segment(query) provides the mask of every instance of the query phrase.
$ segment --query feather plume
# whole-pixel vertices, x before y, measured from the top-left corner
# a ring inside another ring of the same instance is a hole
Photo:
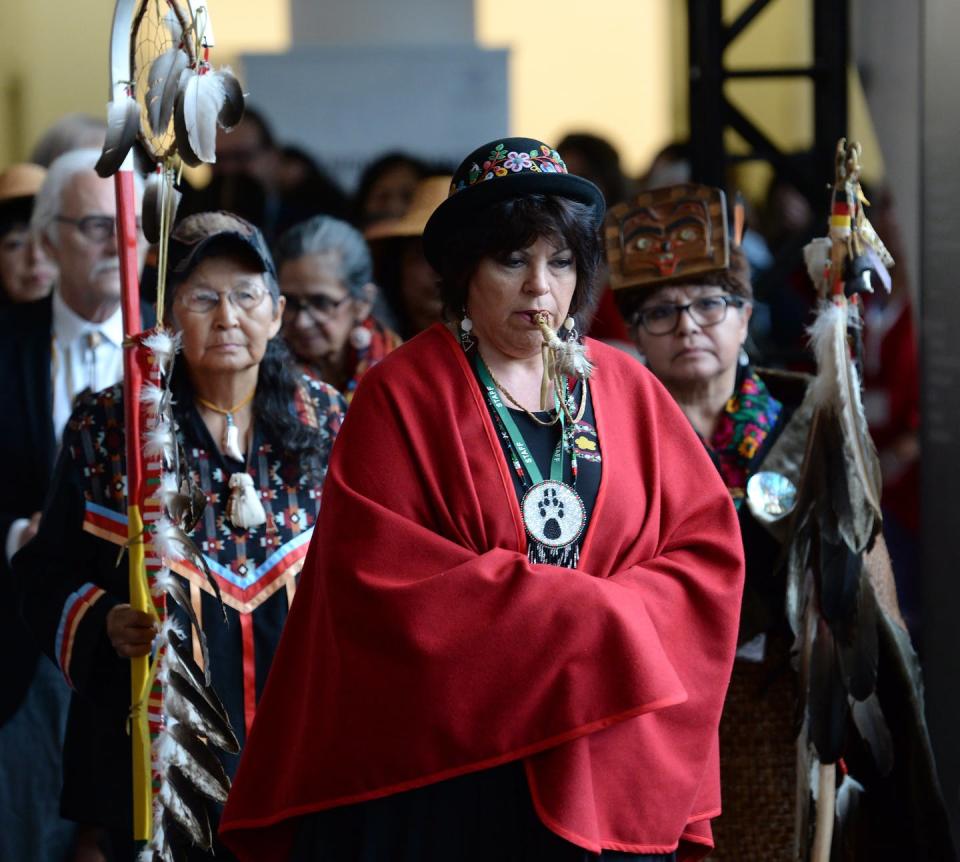
[[[163,212],[165,207],[169,207],[170,211],[168,221],[168,225],[172,226],[182,195],[173,185],[171,180],[163,174],[151,173],[146,182],[142,207],[142,228],[145,238],[151,243],[159,243],[161,236],[161,226],[163,222]]]
[[[860,815],[861,804],[865,789],[863,785],[845,772],[837,790],[835,803],[836,815],[834,846],[830,859],[856,859],[856,850],[851,846],[847,846],[853,834]]]
[[[558,358],[557,369],[560,374],[581,379],[586,379],[590,377],[594,369],[593,365],[587,357],[584,345],[571,336],[563,345],[563,349]]]
[[[164,503],[168,516],[187,534],[191,533],[201,518],[206,507],[207,500],[202,488],[193,483],[185,482],[186,487],[172,493],[164,492]]]
[[[206,668],[202,669],[196,663],[190,650],[188,639],[184,636],[167,636],[168,647],[167,656],[186,679],[199,689],[209,687],[209,673]]]
[[[811,387],[816,404],[836,425],[835,440],[839,445],[835,454],[842,459],[847,484],[834,499],[838,504],[851,506],[850,518],[841,518],[838,525],[841,533],[852,551],[862,552],[871,544],[880,526],[880,478],[879,461],[868,431],[860,393],[860,381],[855,367],[850,360],[846,337],[847,331],[847,310],[845,304],[824,303],[810,331],[811,338],[818,365],[818,374]]]
[[[216,131],[220,112],[226,98],[223,80],[214,73],[199,74],[194,70],[188,68],[182,73],[178,88],[174,112],[174,124],[178,150],[186,163],[195,166],[203,162],[213,164],[216,160]]]
[[[820,564],[818,568],[820,610],[825,620],[832,626],[850,618],[854,614],[859,590],[862,562],[860,555],[851,552],[845,543],[831,541],[827,531],[821,529],[820,542]]]
[[[204,574],[218,602],[222,605],[222,598],[219,585],[214,577],[204,556],[183,529],[164,516],[156,520],[153,529],[153,536],[158,551],[164,559],[173,561],[186,560],[190,562]]]
[[[211,688],[198,689],[174,668],[168,666],[162,669],[163,681],[166,685],[164,692],[164,705],[169,715],[207,737],[210,742],[228,753],[239,753],[240,747],[222,704]]]
[[[108,118],[105,142],[101,155],[95,167],[97,174],[105,179],[112,176],[119,170],[136,140],[140,124],[140,109],[137,101],[128,94],[112,101],[108,105]]]
[[[148,89],[146,100],[148,121],[155,134],[160,135],[165,134],[171,120],[181,73],[189,65],[189,56],[178,46],[169,49],[154,59],[148,73]]]
[[[161,813],[158,819],[162,823],[163,833],[164,850],[168,855],[170,862],[181,862],[189,857],[193,843],[192,839],[172,816],[170,812],[160,806]],[[167,862],[167,857],[164,857],[164,862]]]
[[[230,781],[219,761],[197,735],[179,722],[171,721],[157,739],[157,756],[162,769],[171,766],[176,766],[204,796],[215,802],[225,803],[230,786]]]
[[[861,701],[854,701],[851,710],[853,719],[859,733],[869,746],[879,773],[884,776],[889,774],[894,764],[893,740],[878,699],[875,693]]]
[[[168,382],[172,371],[176,354],[180,350],[181,337],[180,333],[173,333],[160,325],[142,338],[141,343],[145,348],[151,352],[159,365],[162,378],[164,383]]]
[[[169,421],[161,419],[154,428],[146,429],[143,434],[144,442],[143,447],[145,455],[149,458],[162,457],[167,465],[174,464],[176,441],[174,431]]]
[[[156,413],[160,412],[167,394],[166,390],[151,383],[144,383],[141,389],[140,396],[141,403],[145,404],[151,412]]]
[[[838,624],[833,626],[841,671],[846,689],[854,701],[863,701],[872,695],[876,687],[879,659],[878,609],[874,592],[865,573],[860,577],[859,588],[855,608]]]
[[[156,637],[162,642],[169,642],[172,636],[184,639],[186,636],[179,621],[168,615],[161,623]]]
[[[830,250],[833,242],[827,237],[819,237],[814,239],[804,247],[803,253],[808,275],[819,295],[826,295],[826,289],[827,273],[830,262]]]
[[[821,620],[818,625],[811,656],[809,694],[807,706],[811,740],[822,764],[833,763],[842,755],[846,720],[848,713],[848,700],[840,673],[832,634],[826,623]]]
[[[149,350],[161,361],[165,363],[169,363],[180,349],[180,333],[172,334],[165,330],[158,329],[143,339],[142,344]]]
[[[160,788],[159,799],[165,809],[199,848],[209,850],[212,844],[212,832],[205,801],[178,767],[173,765],[168,768]]]
[[[219,80],[223,89],[223,100],[221,108],[218,114],[218,124],[227,131],[231,130],[239,123],[243,116],[245,107],[245,97],[239,82],[228,66],[213,73]]]
[[[210,686],[210,662],[207,641],[189,597],[176,577],[168,568],[163,568],[157,574],[155,578],[156,589],[160,590],[172,599],[186,616],[198,639],[204,664],[203,679],[203,686]],[[179,632],[177,642],[186,640]],[[168,643],[176,640],[165,635],[165,639]]]

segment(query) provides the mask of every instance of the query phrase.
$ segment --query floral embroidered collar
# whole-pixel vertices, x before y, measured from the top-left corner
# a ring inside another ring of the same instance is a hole
[[[738,510],[742,503],[747,480],[757,466],[755,462],[762,451],[764,442],[776,424],[782,409],[782,404],[772,396],[759,376],[749,366],[740,370],[734,394],[729,398],[715,430],[707,444],[707,448],[719,471]]]

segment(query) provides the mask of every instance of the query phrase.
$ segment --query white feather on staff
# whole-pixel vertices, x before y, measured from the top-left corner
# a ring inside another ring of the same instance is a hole
[[[148,410],[155,416],[160,412],[168,393],[165,389],[150,383],[145,383],[142,387],[140,395],[140,401],[147,406]]]
[[[200,74],[189,67],[182,72],[179,83],[174,112],[174,123],[178,149],[183,160],[194,167],[202,162],[213,164],[216,160],[216,133],[219,115],[226,97],[222,77],[212,73]]]
[[[873,525],[881,519],[880,502],[881,477],[878,457],[869,432],[861,398],[859,378],[856,367],[850,359],[847,339],[848,305],[824,302],[809,332],[818,367],[811,394],[817,407],[831,412],[839,423],[851,505],[855,518],[841,521],[841,531],[853,533],[849,537],[852,550],[864,551],[876,532]],[[862,501],[870,511],[858,511]]]
[[[165,376],[169,375],[173,360],[180,347],[180,333],[174,335],[165,330],[156,330],[142,340],[144,347],[151,351],[161,365],[162,372]]]
[[[176,438],[172,425],[162,418],[155,427],[145,430],[143,434],[144,442],[143,448],[145,455],[149,458],[162,457],[167,464],[174,464],[176,449]]]

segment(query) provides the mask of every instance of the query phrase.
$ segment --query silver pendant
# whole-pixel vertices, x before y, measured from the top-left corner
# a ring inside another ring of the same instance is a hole
[[[521,503],[522,516],[528,535],[533,541],[550,548],[561,548],[577,541],[584,530],[586,518],[584,504],[574,488],[562,482],[547,479],[534,485],[526,491]]]
[[[761,522],[772,523],[786,517],[793,509],[796,503],[797,489],[787,477],[771,471],[762,471],[751,476],[747,483],[746,490],[747,503],[752,514]]]

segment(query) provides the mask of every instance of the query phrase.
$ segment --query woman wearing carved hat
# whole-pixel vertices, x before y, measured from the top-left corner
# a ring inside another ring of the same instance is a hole
[[[593,184],[568,173],[559,153],[539,141],[514,137],[480,147],[465,160],[423,234],[427,257],[441,275],[441,291],[451,324],[435,326],[392,353],[362,380],[332,458],[318,530],[250,740],[222,820],[222,840],[243,859],[485,860],[700,859],[711,847],[710,820],[719,810],[717,725],[733,654],[743,571],[732,504],[694,433],[662,387],[632,358],[575,334],[581,315],[589,312],[599,251],[603,198]]]
[[[34,198],[47,173],[41,166],[21,162],[0,173],[0,304],[27,302],[41,299],[49,294],[56,275],[56,268],[43,250],[41,243],[30,235],[29,224]]]
[[[802,473],[815,402],[807,393],[808,376],[754,368],[745,349],[753,298],[749,267],[735,230],[729,229],[725,195],[720,189],[684,183],[644,192],[608,212],[606,232],[612,287],[635,342],[650,369],[674,397],[714,463],[738,511],[745,552],[746,574],[737,656],[720,727],[720,752],[725,808],[715,827],[717,860],[792,860],[809,856],[814,832],[812,810],[806,787],[811,768],[807,733],[798,739],[796,711],[802,682],[794,670],[803,642],[802,633],[791,630],[784,567],[791,525],[789,515],[803,481]],[[849,794],[867,793],[859,804],[838,805],[835,848],[842,845],[856,859],[936,859],[953,857],[923,718],[919,689],[908,690],[920,678],[898,606],[887,552],[881,536],[863,562],[879,606],[880,680],[876,686],[884,711],[905,742],[889,776],[859,739],[845,750]],[[825,678],[811,671],[809,701],[822,697]],[[901,818],[899,806],[911,806],[911,816]],[[897,810],[883,810],[898,798]],[[850,721],[850,740],[858,736]]]
[[[295,372],[291,355],[278,335],[283,306],[271,258],[259,230],[228,213],[202,213],[185,218],[171,235],[166,318],[183,344],[172,374],[173,413],[190,481],[207,505],[198,513],[192,538],[197,554],[169,574],[190,612],[168,600],[168,608],[189,634],[193,615],[206,635],[206,651],[194,635],[192,652],[200,663],[209,654],[212,687],[222,701],[240,745],[244,742],[296,584],[318,512],[329,452],[346,405],[332,388]],[[103,829],[117,859],[131,859],[131,751],[126,722],[130,701],[130,657],[149,654],[155,637],[154,618],[129,607],[126,565],[117,564],[127,540],[122,389],[117,386],[82,398],[67,425],[52,491],[36,537],[14,559],[28,624],[75,691],[67,733],[62,811],[68,818]],[[175,846],[199,839],[174,832],[164,820],[167,838]],[[232,775],[237,756],[221,753],[224,769]],[[202,570],[205,566],[222,594],[221,606]]]

